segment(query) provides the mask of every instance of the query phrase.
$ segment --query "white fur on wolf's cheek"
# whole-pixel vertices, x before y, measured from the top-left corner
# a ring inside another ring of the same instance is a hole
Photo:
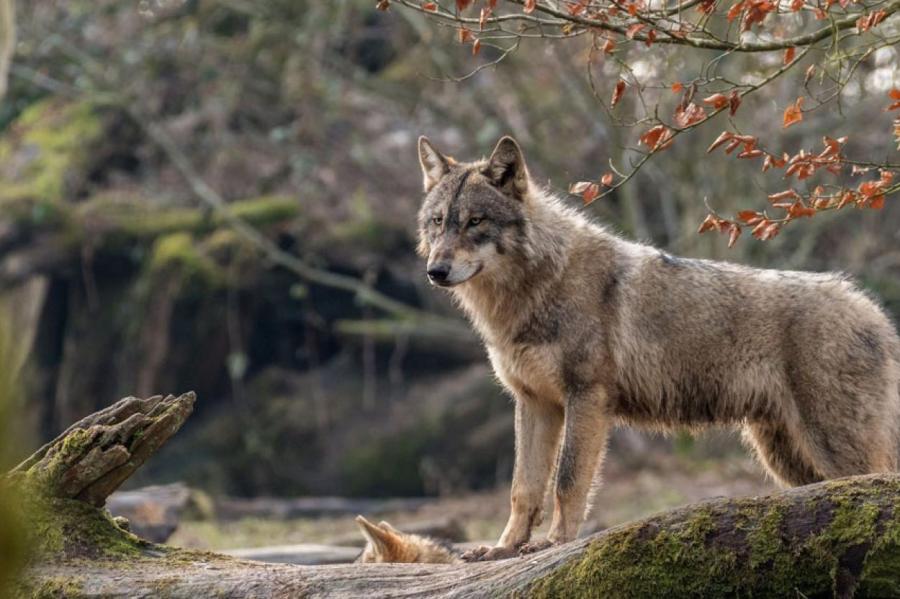
[[[498,254],[493,243],[479,246],[477,251],[463,259],[454,256],[450,262],[451,268],[446,283],[451,286],[466,282],[481,272],[493,270]],[[441,248],[433,248],[429,256],[428,262],[429,266],[434,262],[437,255],[444,252]]]
[[[477,274],[481,269],[481,264],[477,262],[468,261],[464,262],[453,262],[450,272],[446,282],[451,285],[455,285],[463,283],[467,281]]]

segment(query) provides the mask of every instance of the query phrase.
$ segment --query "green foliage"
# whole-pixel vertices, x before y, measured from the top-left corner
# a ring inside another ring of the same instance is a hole
[[[54,201],[66,200],[68,181],[90,161],[90,149],[98,140],[103,131],[101,120],[94,106],[87,102],[67,102],[56,99],[46,99],[33,104],[23,111],[13,124],[10,131],[0,142],[0,164],[4,165],[4,181],[0,185],[0,199],[26,197]]]
[[[176,272],[185,279],[196,281],[217,282],[221,276],[215,263],[197,248],[195,242],[189,233],[183,232],[169,234],[158,238],[153,245],[148,266],[151,272]]]
[[[397,496],[415,496],[424,494],[421,466],[421,459],[436,435],[435,427],[429,423],[420,423],[418,426],[350,448],[345,453],[342,461],[343,485],[351,495]]]

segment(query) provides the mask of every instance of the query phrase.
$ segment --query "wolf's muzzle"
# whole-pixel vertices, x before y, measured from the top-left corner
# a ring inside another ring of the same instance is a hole
[[[452,265],[445,263],[439,263],[428,268],[427,273],[429,280],[433,283],[439,285],[445,285],[448,283],[448,279]]]

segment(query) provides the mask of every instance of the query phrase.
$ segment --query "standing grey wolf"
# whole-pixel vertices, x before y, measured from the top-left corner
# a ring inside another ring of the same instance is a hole
[[[488,159],[463,164],[443,155],[423,136],[418,147],[426,194],[418,218],[420,255],[427,258],[427,276],[434,285],[447,288],[481,335],[497,377],[515,398],[516,455],[511,492],[511,515],[497,545],[471,552],[466,559],[497,559],[573,540],[583,519],[589,489],[604,453],[609,429],[622,423],[659,430],[717,424],[738,425],[770,474],[783,485],[800,485],[847,475],[897,470],[900,447],[900,341],[888,317],[867,295],[838,275],[756,269],[723,262],[675,257],[646,245],[626,241],[589,220],[534,184],[518,144],[510,137],[501,139]],[[553,474],[554,511],[547,541],[527,545],[533,528],[540,522],[546,486]]]
[[[355,518],[358,525],[366,540],[366,546],[357,561],[359,563],[437,563],[454,564],[462,562],[460,556],[447,546],[431,538],[400,532],[388,523],[382,520],[377,526],[360,515]]]

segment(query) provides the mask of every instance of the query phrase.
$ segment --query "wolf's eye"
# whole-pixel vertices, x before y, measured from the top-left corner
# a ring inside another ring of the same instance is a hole
[[[471,226],[476,226],[481,223],[483,219],[480,217],[473,217],[469,219],[468,225]]]
[[[440,216],[436,216],[432,218],[432,222],[437,226],[439,226],[442,224],[443,218]]]

